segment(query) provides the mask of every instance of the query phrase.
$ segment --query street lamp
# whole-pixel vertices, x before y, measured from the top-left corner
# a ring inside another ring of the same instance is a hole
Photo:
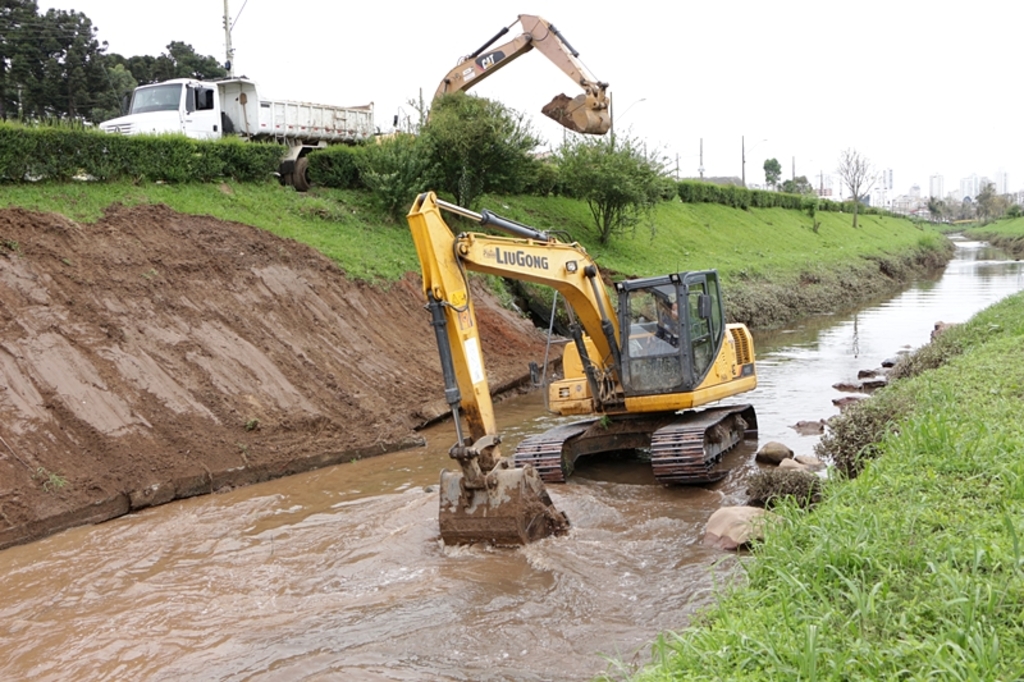
[[[746,160],[745,155],[745,138],[741,135],[741,157],[742,161],[741,172],[741,178],[742,186],[746,189],[745,174],[745,164]],[[766,137],[753,145],[752,150],[756,148],[760,143],[767,141]]]
[[[610,133],[613,141],[615,134],[615,126],[614,101],[613,96],[609,95],[609,114],[611,122]],[[631,103],[621,115],[623,117],[637,104],[646,101],[645,96]]]

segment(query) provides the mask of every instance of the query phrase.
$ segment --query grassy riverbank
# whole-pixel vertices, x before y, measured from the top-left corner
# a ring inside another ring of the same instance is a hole
[[[585,203],[567,198],[487,197],[482,204],[501,215],[542,228],[564,230],[586,246],[606,271],[622,276],[641,276],[685,270],[717,268],[723,276],[734,313],[764,311],[774,307],[759,294],[773,287],[789,299],[774,306],[777,313],[760,326],[770,326],[777,316],[817,313],[878,294],[907,276],[901,269],[915,264],[936,265],[948,257],[943,238],[902,218],[864,215],[857,230],[852,228],[850,215],[820,211],[814,220],[803,212],[776,208],[740,210],[712,204],[684,204],[677,200],[659,204],[650,224],[614,238],[607,246],[597,246],[590,227],[591,218]],[[371,207],[364,192],[317,189],[305,195],[273,184],[224,183],[207,185],[42,183],[5,186],[0,207],[16,206],[60,213],[81,222],[94,222],[108,205],[162,203],[181,213],[203,214],[253,225],[312,246],[329,256],[353,278],[386,284],[419,267],[405,222],[389,223]],[[822,301],[805,294],[826,291]],[[933,263],[921,254],[934,254]],[[803,290],[804,298],[792,298]]]
[[[891,415],[902,414],[857,479],[829,484],[824,502],[809,512],[790,506],[777,510],[783,519],[745,562],[744,578],[682,633],[664,635],[653,647],[659,665],[636,675],[635,680],[730,679],[882,680],[887,679],[1020,680],[1024,645],[1024,365],[1019,361],[1024,343],[1024,295],[1018,293],[941,336],[917,364],[942,364],[896,383],[873,398]]]
[[[978,239],[985,240],[1002,249],[1016,258],[1024,258],[1024,218],[1015,218],[1011,219],[1003,219],[965,231],[965,235]]]

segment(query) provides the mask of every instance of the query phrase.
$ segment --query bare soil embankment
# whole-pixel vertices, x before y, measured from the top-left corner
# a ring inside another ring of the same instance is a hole
[[[312,249],[245,225],[176,213],[165,207],[112,208],[98,224],[79,224],[57,215],[12,209],[0,213],[0,549],[75,525],[105,520],[134,509],[406,447],[417,442],[415,428],[447,412],[435,343],[417,279],[411,276],[385,289],[348,281],[336,265]],[[502,308],[483,290],[476,297],[492,388],[507,390],[525,378],[528,361],[543,357],[545,338],[527,321]]]

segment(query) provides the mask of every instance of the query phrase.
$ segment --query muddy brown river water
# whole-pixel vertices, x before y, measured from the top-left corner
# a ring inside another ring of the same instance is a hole
[[[720,585],[738,575],[735,556],[705,548],[700,541],[706,520],[717,507],[745,502],[744,477],[754,469],[752,439],[726,456],[734,471],[722,482],[710,487],[666,488],[657,484],[643,463],[611,459],[582,462],[569,484],[550,487],[555,502],[574,522],[571,534],[518,549],[446,548],[439,542],[435,485],[453,435],[450,424],[425,431],[429,447],[360,461],[216,495],[174,503],[0,552],[0,680],[580,680],[648,661],[648,643],[665,630],[682,628]],[[761,443],[780,439],[798,452],[811,453],[816,437],[798,436],[790,424],[835,415],[833,382],[854,380],[858,369],[874,367],[903,348],[924,344],[935,321],[957,322],[1024,286],[1024,268],[966,241],[940,279],[918,283],[900,295],[853,313],[811,320],[779,333],[757,335],[760,387],[742,398],[758,407]],[[556,422],[544,412],[539,392],[497,404],[500,425],[509,445]]]

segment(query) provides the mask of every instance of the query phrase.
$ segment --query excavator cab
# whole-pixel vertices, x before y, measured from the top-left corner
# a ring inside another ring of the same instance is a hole
[[[622,360],[622,384],[626,396],[658,395],[691,391],[703,381],[720,349],[724,336],[724,317],[717,272],[712,271],[681,273],[621,282],[616,285],[619,301]]]

